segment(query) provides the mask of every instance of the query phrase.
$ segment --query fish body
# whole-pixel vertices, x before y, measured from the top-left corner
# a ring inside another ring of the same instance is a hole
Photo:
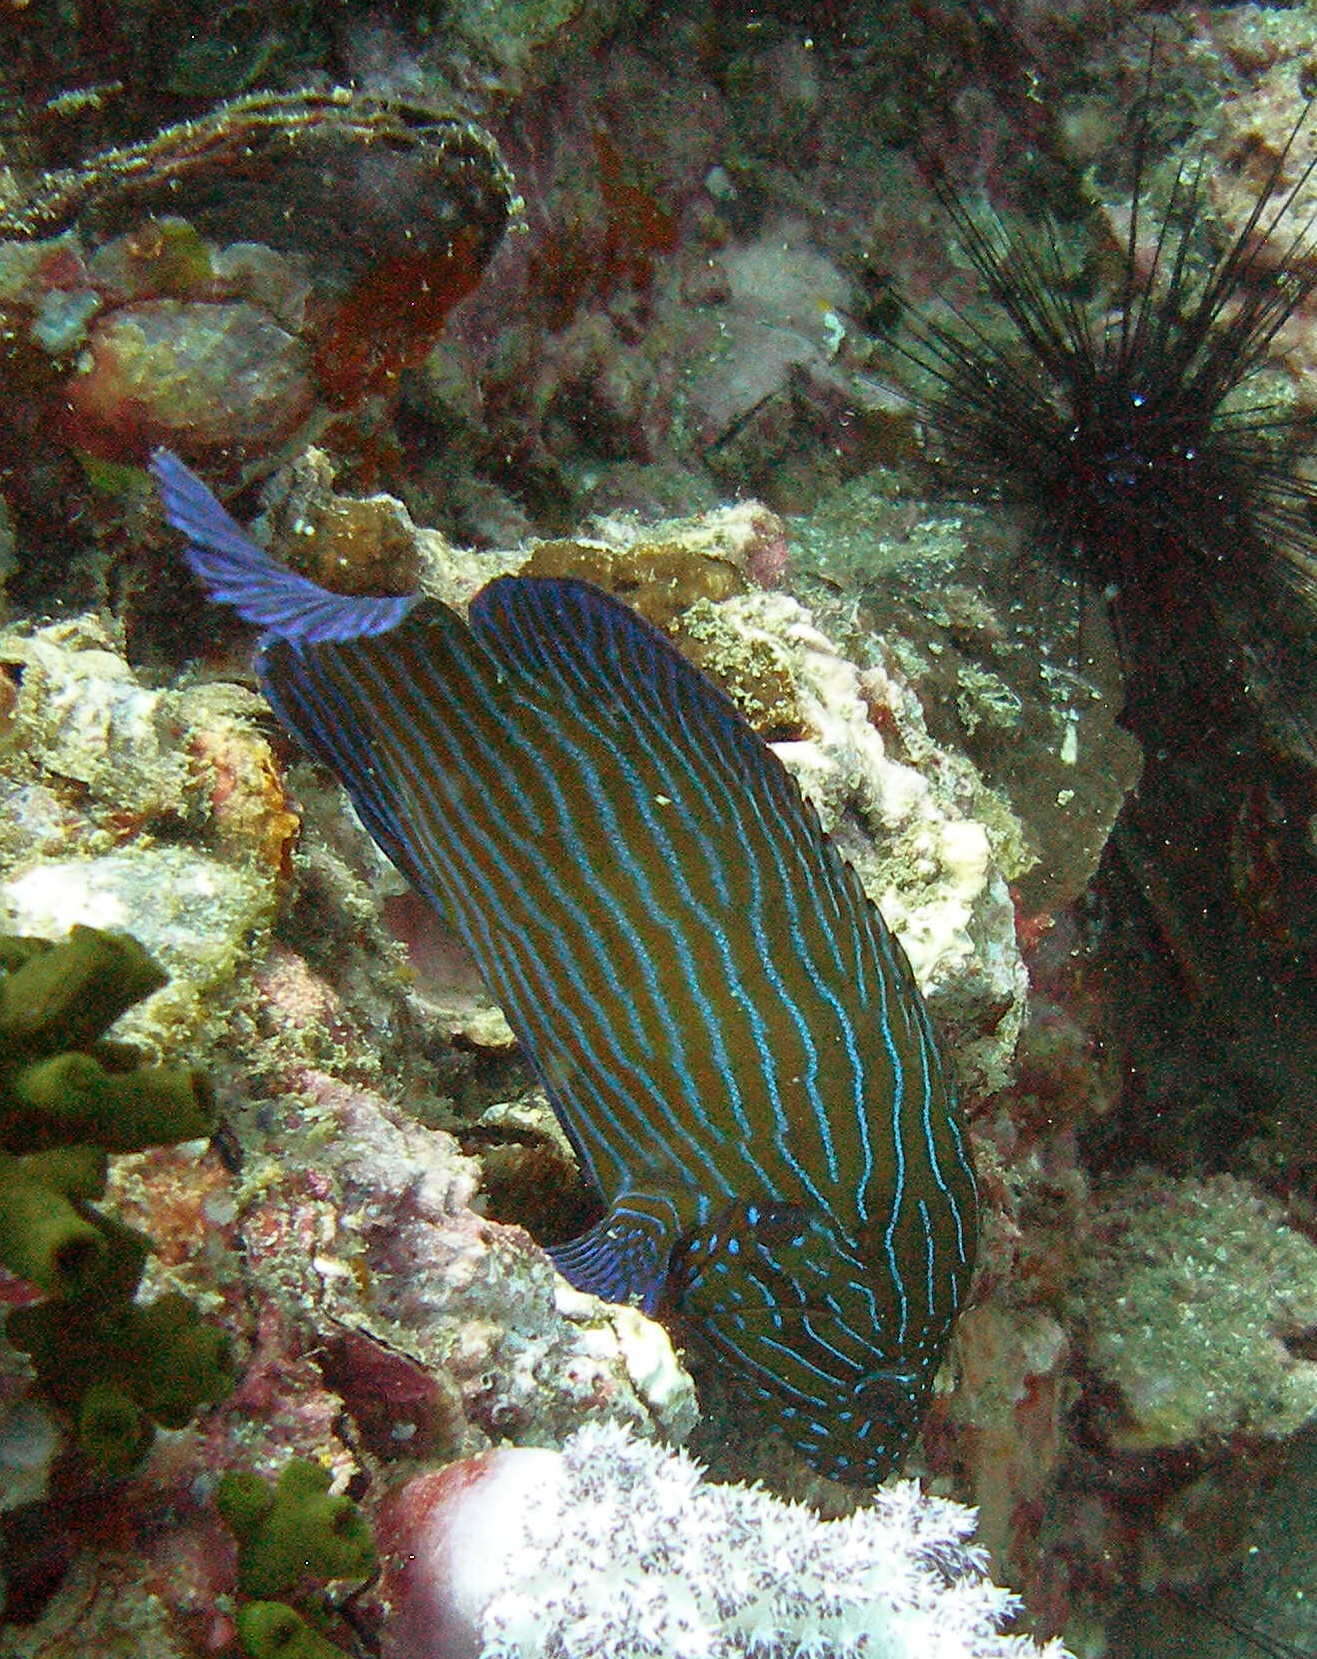
[[[880,1480],[912,1437],[971,1273],[978,1227],[974,1178],[955,1093],[905,956],[782,765],[726,698],[654,628],[590,584],[568,579],[500,578],[476,596],[467,621],[434,599],[346,599],[281,569],[252,543],[181,463],[161,452],[153,465],[170,519],[188,538],[190,563],[212,593],[264,629],[257,662],[261,685],[283,723],[342,781],[368,830],[399,870],[457,926],[528,1056],[608,1213],[597,1226],[552,1254],[578,1288],[675,1314],[762,1401],[814,1468],[846,1480]]]

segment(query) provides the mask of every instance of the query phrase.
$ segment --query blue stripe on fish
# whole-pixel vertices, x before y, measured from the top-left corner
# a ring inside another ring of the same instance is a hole
[[[553,1252],[561,1271],[579,1287],[680,1317],[686,1332],[716,1354],[818,1469],[849,1480],[879,1480],[914,1434],[971,1271],[978,1228],[974,1179],[956,1098],[906,958],[782,765],[724,696],[652,626],[583,581],[500,578],[477,596],[467,622],[434,600],[370,600],[328,595],[260,553],[177,460],[156,457],[167,513],[189,539],[189,562],[205,584],[264,630],[257,671],[279,718],[340,778],[371,833],[414,886],[455,922],[499,1000],[608,1211],[595,1229]]]

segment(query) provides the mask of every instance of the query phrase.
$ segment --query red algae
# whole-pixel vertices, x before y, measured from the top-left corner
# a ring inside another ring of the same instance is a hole
[[[252,465],[370,398],[392,398],[400,372],[426,355],[455,303],[474,287],[518,201],[493,140],[471,121],[344,92],[254,95],[47,177],[0,215],[0,306],[15,318],[4,344],[11,392],[4,424],[20,475],[25,435],[68,446],[101,462],[140,464],[162,442],[195,460]]]
[[[403,370],[422,361],[436,340],[451,309],[477,285],[484,266],[478,230],[465,226],[438,249],[396,254],[364,273],[340,305],[334,309],[315,350],[316,384],[328,404],[335,409],[353,408],[366,397],[392,393]],[[392,328],[380,329],[380,317],[395,319]]]

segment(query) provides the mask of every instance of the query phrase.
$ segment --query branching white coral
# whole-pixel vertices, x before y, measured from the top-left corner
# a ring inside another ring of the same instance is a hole
[[[503,1586],[486,1606],[481,1623],[482,1659],[897,1659],[1023,1659],[1026,1654],[1062,1659],[1063,1649],[1000,1633],[1019,1603],[988,1579],[982,1551],[971,1542],[975,1513],[956,1503],[925,1496],[913,1482],[879,1490],[872,1506],[841,1520],[822,1521],[811,1509],[782,1502],[760,1489],[707,1483],[686,1455],[635,1439],[620,1425],[605,1422],[580,1429],[551,1467],[538,1463],[537,1486],[508,1518]]]

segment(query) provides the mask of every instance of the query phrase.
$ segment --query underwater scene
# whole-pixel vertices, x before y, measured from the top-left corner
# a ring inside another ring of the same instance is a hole
[[[1317,10],[1122,0],[675,0],[9,4],[0,31],[0,1659],[1317,1659]]]

